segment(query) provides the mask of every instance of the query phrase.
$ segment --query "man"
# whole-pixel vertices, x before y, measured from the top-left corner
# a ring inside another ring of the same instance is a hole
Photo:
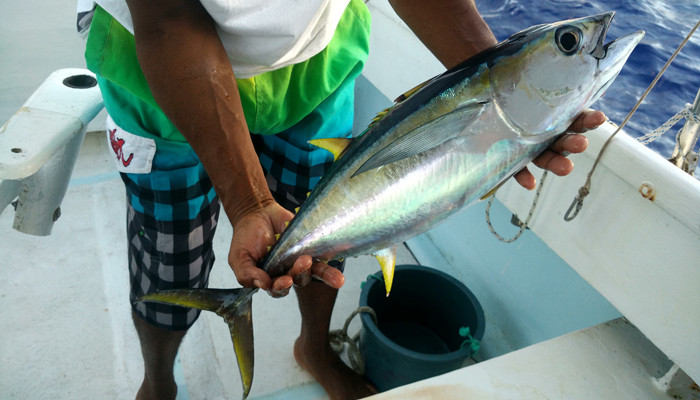
[[[274,279],[255,266],[293,215],[289,210],[297,206],[331,161],[330,156],[305,144],[314,137],[349,136],[352,119],[352,87],[368,52],[369,16],[362,0],[289,2],[275,0],[239,2],[220,0],[98,0],[86,51],[87,67],[96,72],[110,117],[107,130],[127,189],[129,256],[133,300],[148,292],[176,287],[204,287],[214,260],[211,244],[221,203],[234,228],[228,260],[239,282],[245,287],[259,287],[276,297],[286,295],[294,284],[303,324],[293,352],[299,364],[314,376],[332,399],[353,399],[371,395],[373,389],[350,369],[331,351],[327,336],[334,301],[344,279],[341,270],[300,256],[288,274]],[[399,15],[447,68],[451,67],[497,42],[471,0],[396,0],[391,3]],[[153,304],[134,305],[133,316],[145,363],[145,376],[136,398],[174,398],[177,390],[172,371],[179,343],[198,315],[197,311]],[[535,161],[537,165],[564,176],[574,167],[561,153],[584,151],[588,142],[580,135],[567,135]],[[598,112],[582,114],[571,129],[580,131],[600,125],[605,117]],[[525,188],[534,188],[534,177],[525,169],[515,177]]]

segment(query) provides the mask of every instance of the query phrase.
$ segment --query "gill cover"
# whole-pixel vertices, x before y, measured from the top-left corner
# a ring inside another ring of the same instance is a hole
[[[491,84],[495,99],[502,113],[509,123],[525,137],[534,137],[549,133],[561,126],[568,126],[579,112],[598,98],[617,75],[632,49],[628,45],[618,50],[613,43],[605,45],[604,40],[614,13],[609,12],[593,16],[537,26],[522,32],[502,44],[502,51],[489,62]],[[618,39],[634,47],[641,39],[644,32],[638,32]],[[528,107],[520,106],[527,101]]]

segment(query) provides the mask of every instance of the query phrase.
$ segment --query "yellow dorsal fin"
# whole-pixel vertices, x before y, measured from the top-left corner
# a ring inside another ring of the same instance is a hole
[[[326,138],[322,139],[315,139],[307,142],[315,146],[326,150],[330,152],[334,155],[334,159],[337,160],[343,153],[353,140],[349,138]]]
[[[379,262],[381,267],[384,279],[387,297],[389,296],[392,286],[394,275],[396,256],[397,246],[392,246],[394,247],[384,249],[377,252],[373,254]]]

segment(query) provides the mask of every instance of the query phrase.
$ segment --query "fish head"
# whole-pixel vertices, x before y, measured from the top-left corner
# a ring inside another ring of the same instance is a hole
[[[512,36],[495,47],[501,50],[495,52],[489,64],[491,86],[497,106],[509,123],[517,127],[522,136],[544,138],[564,131],[581,111],[589,107],[603,94],[620,72],[627,59],[645,33],[640,31],[624,36],[605,45],[604,40],[615,12],[609,12],[588,17],[535,26]]]

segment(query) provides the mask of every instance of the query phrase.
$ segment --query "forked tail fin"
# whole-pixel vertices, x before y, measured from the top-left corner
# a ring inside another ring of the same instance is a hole
[[[243,399],[247,398],[252,385],[254,365],[254,343],[252,319],[252,296],[258,289],[240,288],[238,289],[180,289],[163,291],[146,295],[137,301],[149,301],[200,309],[215,312],[225,320],[229,327],[230,333],[240,372],[243,389]]]

